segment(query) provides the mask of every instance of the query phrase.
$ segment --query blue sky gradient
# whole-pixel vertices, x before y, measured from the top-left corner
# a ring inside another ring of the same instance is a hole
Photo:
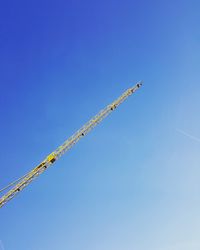
[[[105,1],[55,0],[3,1],[0,6],[0,110],[1,114],[0,131],[0,160],[0,186],[2,187],[29,171],[102,108],[111,102],[125,90],[140,80],[144,80],[144,86],[121,106],[108,118],[45,173],[0,211],[0,239],[5,250],[134,250],[200,250],[200,194],[199,144],[200,132],[200,76],[199,72],[200,60],[200,2],[193,0],[157,1],[109,0]]]

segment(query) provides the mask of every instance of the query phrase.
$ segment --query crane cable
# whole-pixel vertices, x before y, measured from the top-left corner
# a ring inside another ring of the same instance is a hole
[[[28,173],[23,176],[12,182],[6,186],[4,188],[0,189],[0,193],[1,193],[9,188],[13,186],[24,178],[28,175]]]

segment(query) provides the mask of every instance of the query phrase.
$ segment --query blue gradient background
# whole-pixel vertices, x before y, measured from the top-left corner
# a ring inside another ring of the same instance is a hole
[[[200,2],[192,0],[148,1],[114,0],[102,1],[26,0],[12,1],[1,1],[0,8],[0,110],[1,114],[0,131],[0,186],[2,187],[29,171],[82,125],[102,108],[139,80],[144,80],[144,87],[133,96],[51,168],[0,211],[0,238],[6,250],[134,250],[200,250],[200,143],[178,132],[179,129],[200,138],[200,73]]]

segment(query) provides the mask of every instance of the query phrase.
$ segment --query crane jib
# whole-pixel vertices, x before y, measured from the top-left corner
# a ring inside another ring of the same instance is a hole
[[[41,162],[41,163],[28,173],[17,180],[9,184],[9,185],[2,189],[0,191],[1,192],[9,188],[12,188],[0,198],[0,207],[4,206],[7,202],[13,198],[36,178],[42,173],[56,161],[65,153],[71,148],[82,138],[87,134],[98,124],[113,111],[131,95],[138,89],[142,86],[142,82],[138,82],[134,87],[130,88],[122,94],[119,98],[102,110],[95,116],[90,120],[80,129],[68,139],[59,147],[45,158],[45,160]]]

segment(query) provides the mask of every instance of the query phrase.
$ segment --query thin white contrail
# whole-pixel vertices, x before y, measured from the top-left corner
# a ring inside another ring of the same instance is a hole
[[[194,136],[190,134],[189,134],[186,132],[180,129],[176,129],[178,132],[184,135],[189,138],[198,142],[200,142],[200,138]]]
[[[5,250],[5,249],[1,240],[0,241],[0,250]]]

